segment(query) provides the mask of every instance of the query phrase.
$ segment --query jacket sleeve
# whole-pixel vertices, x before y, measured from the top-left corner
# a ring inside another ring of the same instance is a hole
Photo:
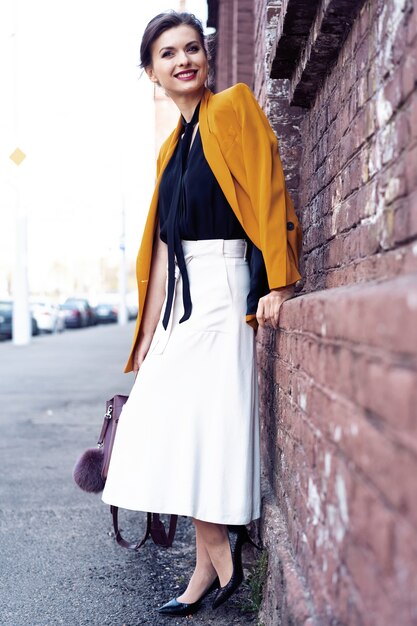
[[[291,198],[286,187],[283,170],[278,148],[278,142],[267,118],[249,87],[244,84],[237,84],[235,90],[233,104],[240,127],[242,149],[247,182],[247,189],[254,212],[259,225],[260,242],[267,273],[269,288],[277,288],[292,284],[301,278],[298,267],[301,248],[301,230]]]

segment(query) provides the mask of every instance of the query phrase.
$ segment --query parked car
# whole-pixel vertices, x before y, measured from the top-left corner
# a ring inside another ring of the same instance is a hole
[[[61,332],[65,329],[65,319],[58,306],[44,302],[36,302],[31,305],[32,314],[36,321],[40,332],[52,333]]]
[[[32,336],[37,335],[39,334],[39,330],[36,319],[35,319],[33,315],[31,315],[31,316]]]
[[[60,305],[60,309],[63,314],[65,326],[67,328],[82,328],[87,326],[87,316],[84,308],[76,303],[65,303]]]
[[[95,304],[94,308],[98,323],[107,323],[116,321],[120,310],[121,300],[121,296],[119,292],[103,292],[96,295]],[[126,295],[126,311],[128,321],[136,320],[138,313],[137,292],[128,292]]]
[[[90,326],[95,325],[98,323],[96,315],[94,310],[87,299],[82,298],[70,297],[72,298],[67,298],[64,304],[77,305],[83,313],[83,317],[87,320],[85,325]]]
[[[137,318],[138,312],[138,298],[137,293],[138,292],[134,291],[132,292],[128,292],[126,298],[127,307],[128,313],[128,319],[130,320],[134,320]]]
[[[1,301],[0,304],[0,337],[8,339],[12,337],[12,314],[13,310],[12,303]]]
[[[113,323],[118,321],[118,309],[116,305],[108,303],[99,303],[95,308],[95,313],[98,323]]]
[[[135,304],[131,305],[128,305],[127,309],[128,311],[128,319],[129,321],[134,320],[136,320],[138,313],[138,306]]]
[[[13,308],[13,301],[0,301],[0,338],[8,339],[12,338]],[[32,335],[38,335],[39,331],[37,323],[35,318],[31,314]]]

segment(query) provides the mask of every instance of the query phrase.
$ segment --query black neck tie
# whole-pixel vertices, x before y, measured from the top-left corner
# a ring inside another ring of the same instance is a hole
[[[175,257],[177,260],[178,267],[182,277],[183,285],[182,293],[183,297],[184,314],[180,321],[180,323],[190,318],[192,307],[188,276],[182,247],[178,221],[178,214],[182,207],[183,199],[183,177],[186,167],[187,159],[191,144],[194,128],[197,123],[200,105],[198,105],[195,110],[191,121],[188,123],[182,118],[184,133],[180,141],[176,161],[174,178],[177,182],[173,195],[167,219],[168,272],[167,301],[162,323],[166,330],[171,312],[175,286]]]

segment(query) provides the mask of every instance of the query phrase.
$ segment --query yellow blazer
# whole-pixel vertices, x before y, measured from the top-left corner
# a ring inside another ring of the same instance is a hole
[[[301,230],[290,195],[287,191],[276,137],[264,113],[247,85],[240,83],[215,95],[207,88],[201,102],[199,117],[199,128],[205,157],[231,207],[251,241],[262,251],[270,289],[292,284],[301,278],[298,267],[301,244]],[[162,174],[174,151],[181,133],[182,126],[180,117],[176,128],[162,145],[157,162],[157,179],[137,259],[136,270],[139,301],[138,315],[131,352],[124,371],[128,372],[133,370],[133,354],[140,330],[148,286],[155,229],[157,225],[158,191]],[[246,316],[247,323],[254,323],[254,315]]]

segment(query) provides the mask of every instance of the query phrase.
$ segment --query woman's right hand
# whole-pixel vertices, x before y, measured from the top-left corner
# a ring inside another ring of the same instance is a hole
[[[160,316],[162,307],[165,297],[165,289],[167,273],[167,264],[168,260],[167,245],[160,239],[159,232],[159,223],[155,235],[148,289],[145,304],[138,340],[133,355],[133,371],[137,374],[149,350]]]
[[[137,374],[149,350],[153,337],[154,333],[148,333],[140,336],[136,347],[134,351],[133,366],[133,371]]]

